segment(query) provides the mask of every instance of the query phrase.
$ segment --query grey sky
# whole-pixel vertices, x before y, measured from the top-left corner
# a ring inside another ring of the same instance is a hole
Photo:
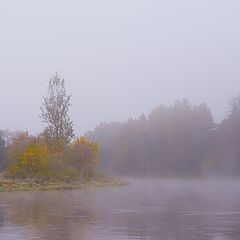
[[[78,134],[94,128],[99,122],[117,120],[123,121],[130,117],[136,117],[142,113],[147,113],[156,106],[160,104],[170,104],[178,99],[187,98],[194,103],[207,102],[212,109],[216,120],[223,118],[227,110],[227,101],[233,96],[240,92],[240,0],[123,0],[119,1],[109,0],[68,1],[54,0],[21,0],[9,1],[0,1],[0,84],[1,88],[0,101],[0,128],[28,130],[35,133],[42,129],[43,125],[38,117],[40,113],[39,109],[50,77],[57,71],[65,78],[68,90],[72,95],[72,109],[71,113]]]

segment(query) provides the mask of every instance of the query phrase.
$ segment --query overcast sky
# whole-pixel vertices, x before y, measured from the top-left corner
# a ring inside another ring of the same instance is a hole
[[[71,113],[78,135],[94,128],[97,124],[114,120],[124,121],[131,117],[136,117],[143,113],[147,113],[159,104],[171,104],[178,99],[187,98],[194,103],[207,102],[212,109],[215,118],[219,120],[223,118],[228,108],[227,102],[233,96],[240,92],[240,0],[110,0],[89,0],[85,1],[77,0],[20,0],[0,2],[0,129],[25,130],[35,133],[42,130],[44,126],[39,118],[42,99],[46,92],[49,79],[56,71],[65,78],[68,92],[72,94],[72,104]]]

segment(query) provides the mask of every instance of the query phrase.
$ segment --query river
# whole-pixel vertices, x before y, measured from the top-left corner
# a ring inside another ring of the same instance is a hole
[[[131,184],[127,186],[102,188],[87,190],[38,191],[34,192],[18,192],[0,193],[0,240],[50,240],[54,239],[63,240],[123,240],[127,239],[166,240],[231,240],[240,239],[240,180],[190,180],[144,179],[140,180],[130,179]]]

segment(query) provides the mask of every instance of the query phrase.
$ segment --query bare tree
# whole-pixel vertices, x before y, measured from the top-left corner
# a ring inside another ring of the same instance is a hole
[[[61,140],[66,144],[70,142],[74,137],[73,123],[69,116],[69,108],[71,105],[70,100],[72,95],[67,95],[64,78],[62,78],[56,73],[49,81],[48,89],[48,93],[44,100],[43,104],[41,108],[41,114],[40,118],[41,118],[43,122],[48,124],[43,133],[48,137],[55,140]]]

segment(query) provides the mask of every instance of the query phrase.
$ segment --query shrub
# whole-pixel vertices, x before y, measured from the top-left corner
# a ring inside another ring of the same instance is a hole
[[[20,154],[15,158],[15,162],[9,166],[8,171],[8,176],[10,176],[20,178],[46,178],[49,176],[48,165],[48,159],[49,153],[46,145],[33,143],[26,146],[22,153],[18,153]]]
[[[28,178],[36,180],[57,180],[66,181],[77,180],[80,176],[86,180],[90,180],[93,175],[92,171],[98,162],[98,145],[89,141],[84,137],[79,138],[70,144],[65,144],[61,141],[47,141],[43,136],[35,137],[30,137],[27,132],[25,133],[21,133],[18,137],[14,138],[8,148],[8,154],[11,161],[7,169],[5,176],[15,178],[27,179]]]
[[[96,166],[98,162],[98,144],[90,142],[84,137],[80,137],[70,144],[68,153],[69,157],[68,159],[69,159],[68,163],[70,166],[75,168],[79,170],[79,172],[82,171],[86,171]]]

